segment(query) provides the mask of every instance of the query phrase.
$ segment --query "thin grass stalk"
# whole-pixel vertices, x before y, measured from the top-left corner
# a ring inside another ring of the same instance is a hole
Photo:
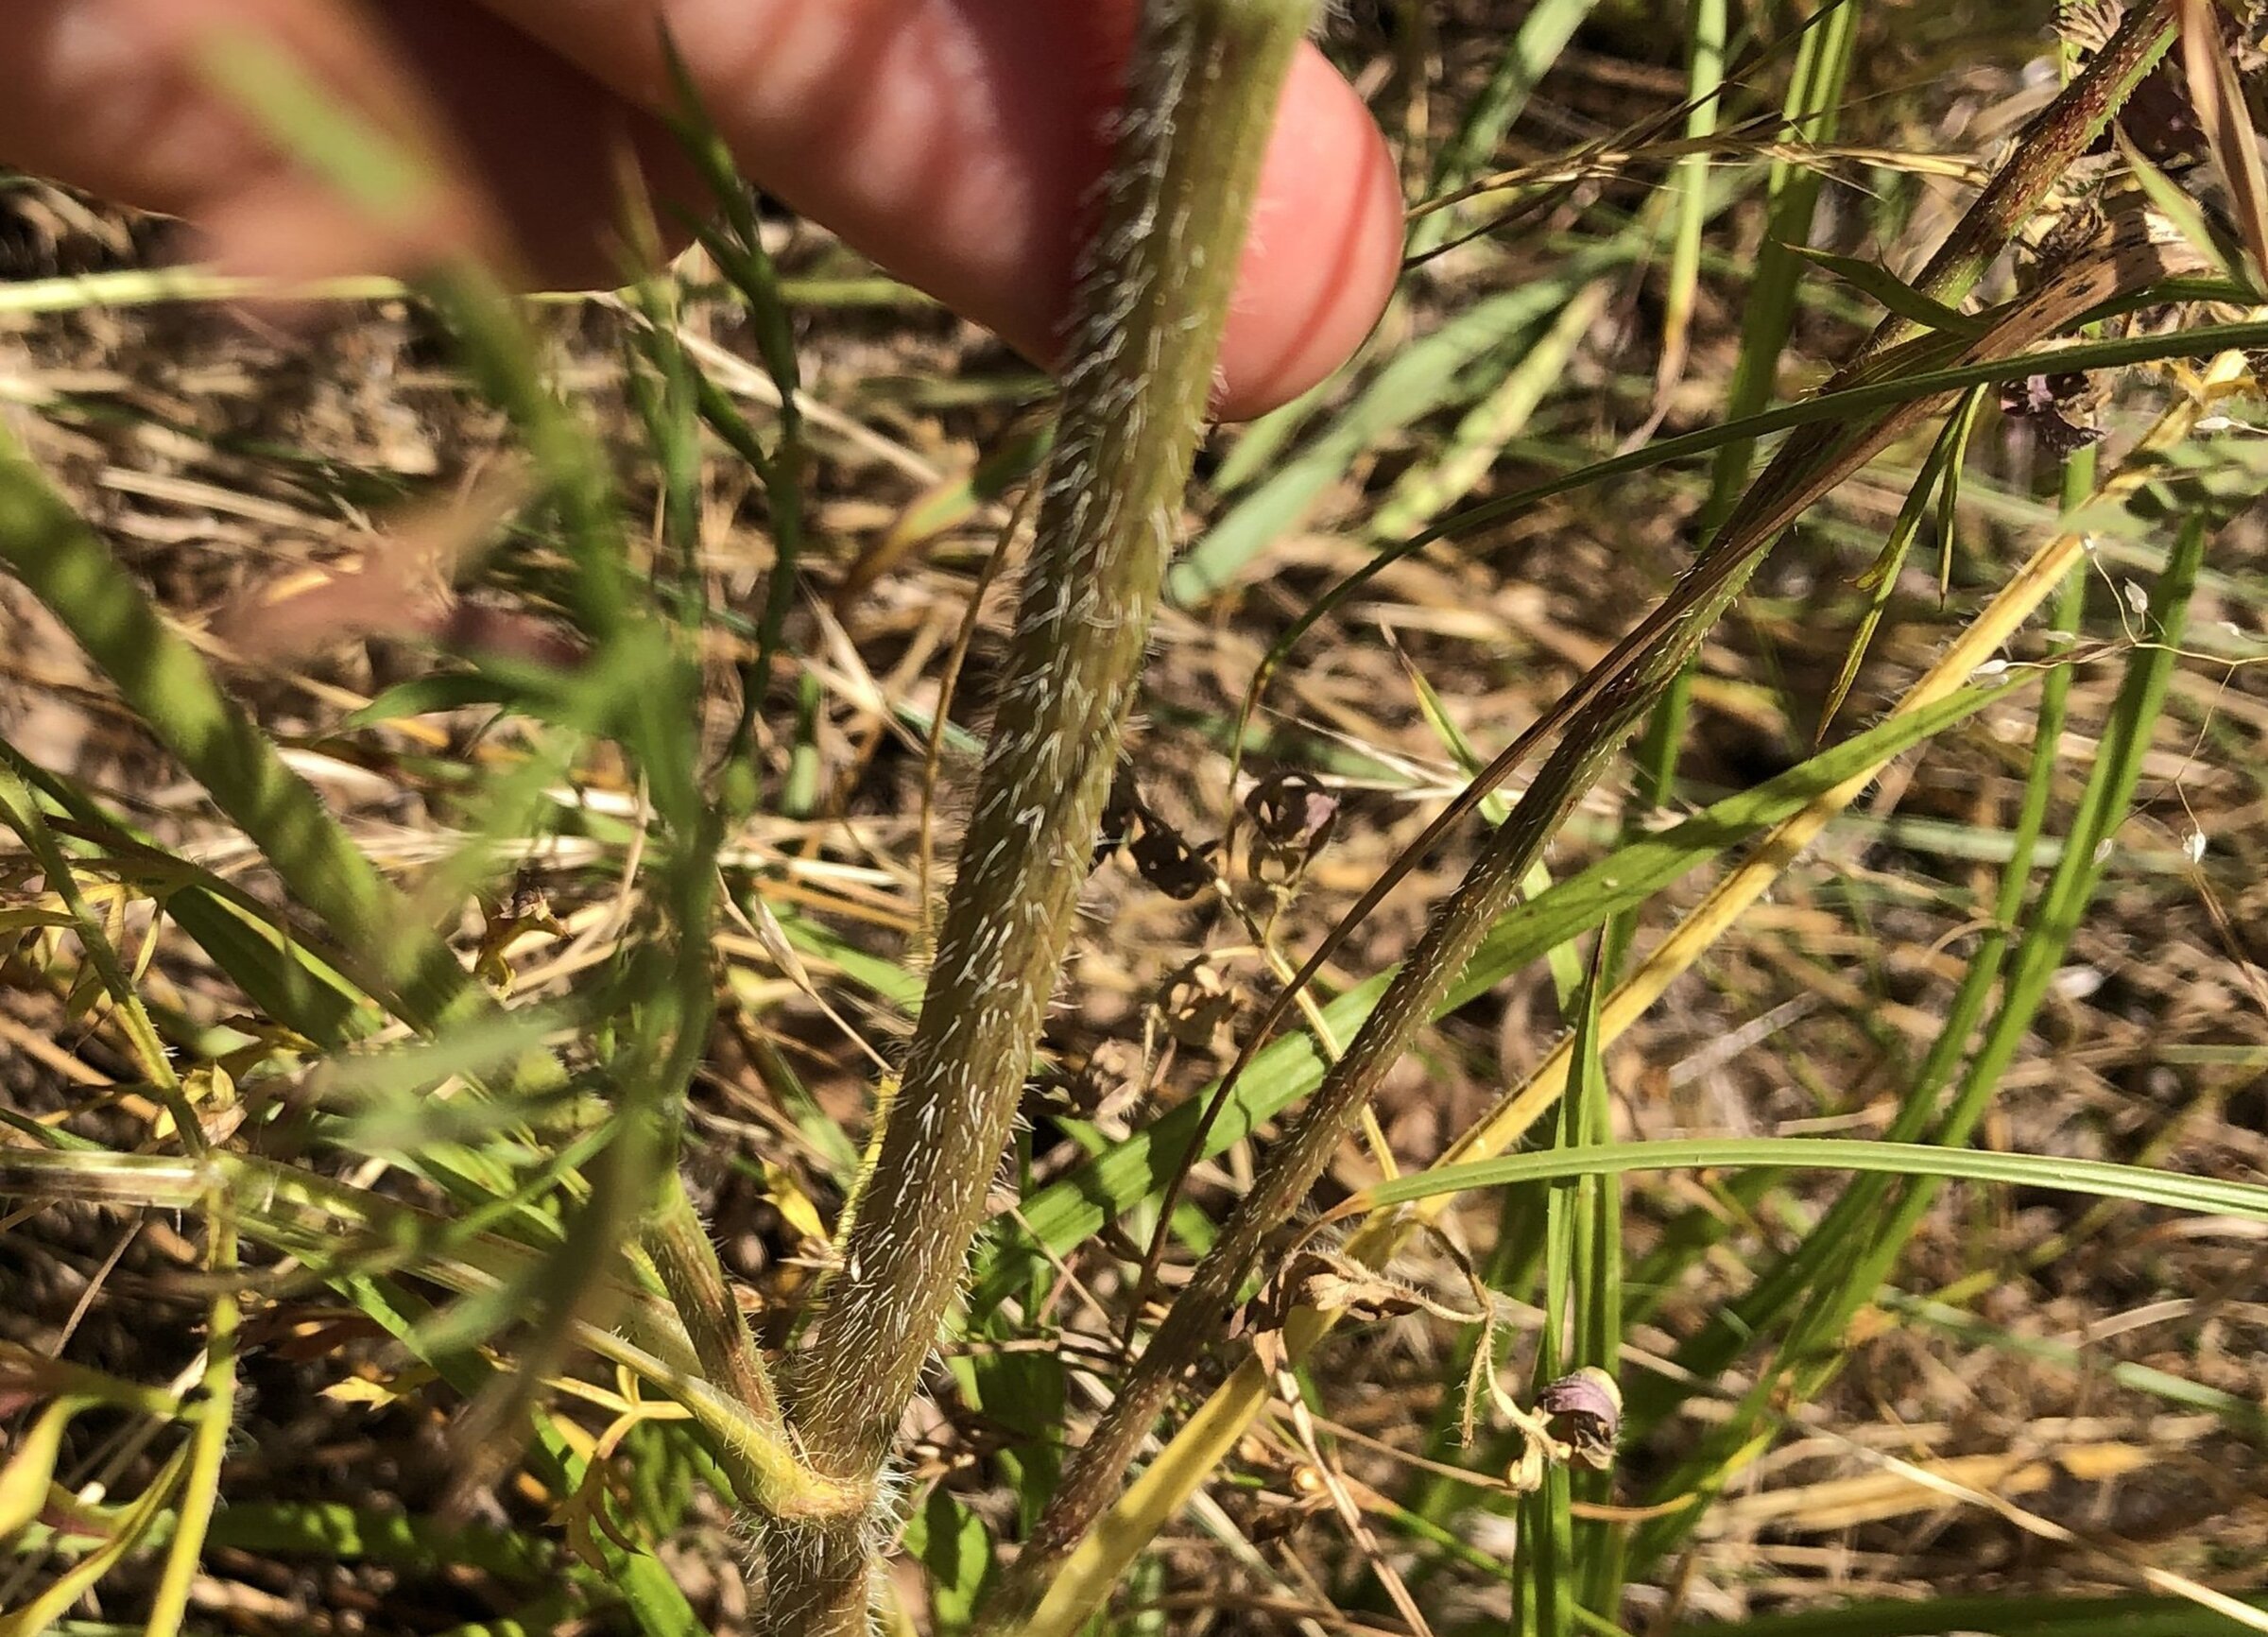
[[[1572,1318],[1573,1350],[1570,1364],[1617,1373],[1624,1337],[1622,1186],[1616,1179],[1591,1178],[1578,1184],[1576,1193],[1578,1305]],[[1604,932],[1584,991],[1573,1095],[1562,1100],[1572,1115],[1566,1123],[1577,1146],[1600,1146],[1613,1143],[1611,1102],[1602,1046],[1600,1011],[1609,979]],[[1623,1584],[1624,1532],[1621,1524],[1590,1518],[1573,1525],[1572,1556],[1578,1571],[1578,1607],[1609,1620],[1619,1614]],[[1596,1504],[1611,1503],[1614,1479],[1610,1471],[1569,1472],[1570,1499]]]
[[[1726,396],[1724,419],[1734,422],[1765,409],[1774,395],[1780,356],[1791,334],[1804,262],[1790,247],[1808,241],[1823,179],[1816,168],[1776,158],[1766,173],[1766,220],[1754,271],[1744,292],[1740,351]],[[1785,136],[1807,143],[1832,142],[1837,132],[1841,98],[1856,40],[1861,8],[1846,2],[1803,32],[1784,104]],[[1674,680],[1650,719],[1637,756],[1638,783],[1633,806],[1642,813],[1668,801],[1690,705],[1690,668]],[[1729,515],[1749,475],[1756,441],[1743,439],[1718,448],[1697,528],[1705,546]],[[1698,215],[1710,168],[1707,153],[1684,161],[1682,211]],[[1695,9],[1692,78],[1696,95],[1702,84],[1709,43],[1703,32],[1707,8]],[[1688,127],[1688,136],[1706,135],[1714,129],[1717,104],[1713,90],[1709,102],[1695,107]],[[1610,970],[1619,969],[1632,928],[1624,924],[1610,940]],[[1721,60],[1723,17],[1714,17],[1715,51]],[[1692,241],[1693,278],[1698,280],[1698,224]],[[1682,259],[1674,268],[1673,291],[1685,271]],[[1686,249],[1681,220],[1680,255]]]
[[[1306,0],[1152,0],[1143,9],[1100,220],[1082,267],[1060,432],[992,734],[915,1037],[839,1266],[794,1375],[790,1412],[821,1473],[862,1480],[882,1467],[961,1280],[1071,935],[1203,417],[1259,166],[1291,55],[1313,11]],[[863,1632],[875,1557],[872,1526],[775,1529],[766,1541],[772,1631]]]
[[[1463,191],[1486,171],[1509,128],[1524,109],[1536,85],[1559,57],[1596,4],[1596,0],[1546,0],[1533,9],[1507,43],[1485,88],[1470,102],[1456,132],[1437,155],[1427,193],[1436,198]],[[1441,208],[1417,217],[1407,238],[1407,253],[1414,258],[1425,256],[1440,249],[1459,221],[1454,211]]]
[[[174,1528],[145,1627],[146,1637],[176,1637],[184,1616],[219,1493],[222,1467],[236,1407],[239,1301],[232,1282],[237,1272],[238,1248],[236,1230],[224,1212],[214,1212],[209,1222],[208,1272],[218,1282],[209,1301],[204,1369],[198,1386],[201,1396]]]
[[[1663,312],[1652,412],[1629,441],[1635,445],[1648,439],[1665,414],[1690,356],[1692,325],[1697,307],[1703,235],[1711,174],[1710,155],[1706,150],[1718,127],[1727,40],[1726,0],[1694,0],[1688,16],[1688,103],[1683,135],[1694,148],[1674,166],[1666,183],[1674,218],[1670,260],[1663,293]]]
[[[1452,898],[1438,911],[1397,978],[1287,1135],[1271,1149],[1250,1190],[1196,1269],[1074,1463],[995,1601],[997,1622],[1020,1618],[1036,1607],[1053,1573],[1113,1499],[1136,1450],[1163,1411],[1182,1370],[1221,1335],[1263,1243],[1307,1195],[1379,1081],[1406,1050],[1574,805],[1611,762],[1625,732],[1686,663],[1783,529],[1814,500],[1946,401],[1942,395],[1904,405],[1854,433],[1832,427],[1793,439],[1752,488],[1717,540],[1664,603],[1491,769],[1500,776],[1544,732],[1563,724],[1566,732],[1508,818],[1490,837]],[[1982,194],[1917,283],[1933,300],[1957,301],[2112,112],[2119,98],[2167,43],[2164,0],[2133,14],[2091,67],[2048,109],[2017,156]],[[2132,280],[2163,271],[2153,246],[2130,243],[2085,261],[2046,284],[1965,350],[1973,358],[2015,352],[2071,321]],[[1831,386],[1885,378],[1912,354],[1892,351],[1913,326],[1894,315],[1865,340]],[[1230,1075],[1238,1073],[1334,945],[1335,932],[1254,1030]],[[1456,806],[1476,802],[1487,786],[1477,781]]]
[[[2030,878],[2053,782],[2071,678],[2068,665],[2049,670],[2034,719],[2034,749],[2021,801],[2011,833],[2011,853],[1996,889],[1992,923],[1982,932],[1947,1009],[1944,1026],[1926,1053],[1883,1140],[1919,1141],[1934,1121],[1938,1098],[1955,1073],[1998,983]],[[1690,1378],[1712,1379],[1778,1320],[1848,1245],[1872,1237],[1892,1184],[1869,1179],[1853,1182],[1796,1249],[1676,1351],[1675,1360],[1684,1377],[1649,1376],[1635,1384],[1626,1400],[1625,1428],[1638,1439],[1686,1396]],[[2057,595],[2054,629],[2073,630],[2084,594],[2085,567],[2069,569]],[[2088,499],[2094,461],[2091,448],[2066,466],[2065,510],[2073,512]],[[1959,1141],[1967,1133],[1948,1131],[1944,1140]]]
[[[2166,691],[2209,529],[2202,514],[2186,519],[2150,602],[2148,646],[2135,651],[2057,867],[2023,923],[2024,931],[2011,955],[2002,1002],[1934,1135],[1949,1147],[1966,1144],[2030,1029],[2105,867],[2097,850],[2125,816]],[[1850,1265],[1840,1284],[1803,1305],[1799,1322],[1744,1400],[1744,1412],[1812,1400],[1841,1367],[1838,1342],[1851,1319],[1887,1278],[1939,1190],[1923,1180],[1909,1186],[1883,1215],[1881,1208],[1840,1224]],[[1714,1490],[1733,1469],[1737,1449],[1761,1415],[1738,1413],[1661,1485],[1664,1493]],[[1691,1526],[1698,1508],[1647,1525],[1634,1541],[1634,1557],[1642,1562],[1670,1548]]]
[[[1200,1406],[1062,1565],[1039,1610],[1019,1630],[1019,1637],[1069,1637],[1078,1630],[1149,1541],[1211,1475],[1267,1402],[1274,1375],[1248,1358]],[[1865,790],[1889,758],[1829,789],[1774,830],[1608,997],[1600,1013],[1602,1046],[1619,1037],[1750,907],[1838,814]],[[1947,699],[2019,629],[2083,557],[2083,536],[2069,531],[2045,543],[1907,694],[1893,714],[1914,715]],[[1530,1077],[1458,1139],[1441,1164],[1471,1162],[1504,1154],[1558,1101],[1572,1068],[1572,1041],[1563,1040]],[[1432,1220],[1446,1200],[1421,1201],[1416,1220],[1397,1213],[1373,1214],[1344,1247],[1350,1260],[1383,1269],[1423,1221]],[[1304,1359],[1335,1325],[1337,1315],[1302,1307],[1294,1311],[1284,1330],[1284,1351],[1295,1363]],[[2205,409],[2201,401],[2175,404],[2142,440],[2142,451],[2162,450],[2183,439]],[[2231,353],[2217,360],[2205,380],[2208,393],[2224,392],[2244,374],[2242,356]],[[2138,471],[2112,478],[2103,498],[2130,494],[2143,479]]]

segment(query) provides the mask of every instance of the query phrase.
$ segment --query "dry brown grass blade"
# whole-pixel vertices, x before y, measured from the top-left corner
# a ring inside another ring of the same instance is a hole
[[[2268,174],[2264,174],[2259,143],[2230,53],[2223,36],[2213,0],[2179,0],[2181,59],[2191,99],[2207,135],[2213,164],[2225,184],[2250,264],[2250,275],[2257,280],[2268,275]]]
[[[1853,1476],[1839,1476],[1724,1500],[1714,1508],[1704,1535],[1774,1526],[1808,1533],[1828,1533],[1948,1508],[1948,1494],[1898,1470],[1882,1470]],[[2139,1471],[2166,1458],[2166,1451],[2120,1440],[2101,1440],[2044,1450],[2022,1449],[1933,1458],[1912,1465],[1946,1484],[2005,1499],[2046,1491],[2059,1479],[2096,1483]]]
[[[317,567],[285,575],[238,596],[215,615],[212,632],[242,656],[284,661],[348,638],[437,632],[451,621],[451,582],[525,500],[529,482],[524,470],[509,466],[478,478],[461,494],[417,505],[366,543],[357,559],[335,571]]]

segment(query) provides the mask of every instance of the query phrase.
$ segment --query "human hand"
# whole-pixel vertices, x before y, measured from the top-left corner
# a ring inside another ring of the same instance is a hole
[[[1057,359],[1084,201],[1108,155],[1103,129],[1134,24],[1133,0],[10,0],[11,86],[0,105],[0,161],[195,223],[228,266],[302,277],[410,264],[446,245],[509,246],[527,276],[553,284],[611,284],[620,154],[633,155],[655,198],[702,210],[701,191],[651,111],[672,102],[660,25],[665,23],[712,117],[750,178],[891,270],[1042,362]],[[1304,46],[1284,92],[1221,356],[1220,414],[1245,418],[1288,401],[1345,360],[1376,319],[1392,284],[1400,242],[1399,192],[1384,143],[1349,86]],[[246,31],[264,34],[361,116],[443,163],[455,181],[403,222],[378,226],[279,146],[211,80],[206,63]]]

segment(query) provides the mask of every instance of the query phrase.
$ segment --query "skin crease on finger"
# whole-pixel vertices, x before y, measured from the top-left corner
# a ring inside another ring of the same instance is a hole
[[[364,112],[397,129],[428,104],[485,185],[436,214],[460,234],[499,216],[541,275],[610,284],[615,152],[625,136],[663,200],[692,191],[665,135],[612,95],[658,105],[667,94],[656,19],[664,17],[720,127],[752,177],[887,267],[1044,362],[1055,359],[1084,205],[1107,156],[1103,131],[1137,0],[1058,7],[1023,0],[490,0],[490,16],[464,0],[387,0],[355,19],[324,0],[9,0],[26,74],[0,115],[0,157],[123,199],[198,217],[237,263],[302,275],[353,269],[386,249],[202,84],[186,56],[201,24],[266,27]],[[1311,49],[1296,60],[1268,157],[1222,358],[1218,412],[1235,419],[1285,402],[1343,361],[1372,324],[1391,287],[1400,244],[1400,204],[1390,156],[1352,90]]]

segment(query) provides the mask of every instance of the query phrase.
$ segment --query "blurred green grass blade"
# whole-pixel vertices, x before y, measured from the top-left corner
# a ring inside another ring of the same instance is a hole
[[[330,94],[305,64],[272,38],[247,23],[211,27],[198,42],[197,66],[214,86],[278,137],[294,163],[319,175],[355,213],[388,228],[408,227],[418,211],[429,205],[442,183],[422,156],[386,137],[355,110]]]
[[[1949,727],[2000,694],[1994,690],[1969,690],[1926,711],[1893,718],[1748,792],[1727,799],[1669,831],[1633,840],[1609,856],[1511,912],[1496,924],[1444,1001],[1444,1012],[1462,1007],[1528,963],[1791,813],[1847,778]],[[1057,1253],[1069,1251],[1166,1181],[1208,1098],[1201,1093],[1027,1200],[1022,1216],[1037,1243]],[[1214,1129],[1208,1149],[1219,1153],[1319,1083],[1324,1064],[1312,1041],[1301,1033],[1275,1041],[1255,1060]],[[1030,1276],[1039,1249],[1021,1240],[1021,1232],[993,1241],[973,1305],[1005,1299]],[[1389,968],[1337,997],[1323,1010],[1336,1037],[1349,1039],[1395,974]]]
[[[681,149],[709,188],[722,214],[722,228],[712,249],[721,249],[730,264],[720,267],[747,302],[761,358],[782,393],[783,416],[799,416],[793,403],[801,383],[792,318],[775,265],[764,248],[751,190],[705,107],[696,80],[665,29],[662,42],[674,102],[666,117]]]
[[[1177,562],[1168,576],[1169,594],[1177,604],[1193,604],[1229,583],[1263,550],[1297,528],[1319,494],[1340,478],[1362,453],[1441,407],[1474,396],[1465,378],[1481,362],[1546,322],[1593,279],[1635,256],[1636,244],[1615,243],[1576,256],[1553,277],[1477,302],[1391,359],[1333,421],[1228,511]]]
[[[1765,226],[1744,303],[1740,348],[1726,402],[1726,421],[1733,423],[1762,411],[1775,396],[1780,359],[1790,335],[1802,286],[1802,265],[1794,252],[1812,233],[1822,179],[1814,168],[1776,158],[1767,171]],[[1837,134],[1843,93],[1856,42],[1859,7],[1848,3],[1831,6],[1804,28],[1782,110],[1783,134],[1804,142],[1832,142]],[[1736,439],[1724,444],[1711,472],[1710,493],[1698,524],[1704,543],[1723,523],[1745,484],[1754,455],[1754,440]]]
[[[1296,399],[1242,428],[1212,475],[1211,488],[1222,496],[1234,494],[1275,467],[1281,453],[1312,417],[1332,398],[1349,370],[1361,368],[1361,353],[1354,360]],[[1382,324],[1396,322],[1398,311],[1391,303]]]
[[[897,961],[858,947],[825,923],[795,912],[787,905],[776,905],[770,910],[788,936],[789,940],[800,953],[826,960],[860,987],[885,1000],[909,1018],[919,1012],[924,987],[922,976]]]
[[[1508,41],[1486,86],[1468,104],[1457,129],[1435,160],[1429,191],[1435,198],[1461,190],[1486,173],[1510,127],[1522,112],[1538,82],[1567,46],[1598,0],[1541,0],[1527,14]],[[1457,219],[1452,211],[1439,210],[1417,218],[1408,236],[1407,253],[1417,257],[1440,247]]]
[[[1571,356],[1606,307],[1611,286],[1602,279],[1576,290],[1550,324],[1499,383],[1469,409],[1438,449],[1404,473],[1364,528],[1372,541],[1399,537],[1424,526],[1446,508],[1467,497],[1497,463],[1506,444],[1524,430],[1546,395],[1562,382]]]
[[[624,384],[643,432],[644,454],[656,476],[659,537],[665,562],[657,566],[674,575],[684,595],[679,605],[679,619],[696,632],[706,612],[706,577],[700,571],[698,538],[703,465],[697,400],[691,379],[696,370],[679,335],[678,293],[673,280],[650,275],[634,286],[629,299],[646,322],[629,327],[625,337]]]
[[[153,732],[266,854],[294,896],[315,912],[336,937],[364,989],[388,998],[405,1018],[429,1030],[458,1014],[470,992],[464,974],[448,948],[409,915],[406,905],[346,836],[310,785],[284,766],[266,735],[221,690],[198,653],[164,623],[152,603],[99,541],[53,492],[19,446],[0,430],[0,558],[60,618]]]
[[[1703,235],[1711,180],[1710,154],[1704,148],[1679,159],[1669,179],[1674,223],[1671,254],[1664,291],[1659,356],[1648,431],[1656,418],[1664,414],[1691,354],[1692,324],[1699,295]],[[1693,0],[1687,14],[1688,107],[1683,134],[1690,143],[1705,144],[1716,133],[1720,118],[1727,34],[1727,0]]]
[[[446,713],[484,704],[514,705],[524,691],[507,679],[487,671],[446,671],[417,677],[385,689],[367,703],[340,718],[336,731],[347,732],[419,715]]]
[[[1002,499],[1042,469],[1053,448],[1055,426],[1051,421],[1035,424],[1019,423],[982,453],[971,469],[919,496],[895,518],[883,539],[861,553],[860,564],[874,560],[876,567],[863,570],[855,565],[830,596],[841,608],[878,575],[923,543],[969,524],[983,508]]]
[[[310,1558],[319,1561],[377,1563],[414,1573],[439,1573],[456,1565],[515,1582],[533,1581],[559,1572],[559,1554],[552,1545],[524,1531],[475,1524],[451,1525],[434,1518],[335,1502],[239,1502],[218,1508],[206,1534],[209,1545],[266,1555]],[[162,1546],[171,1539],[176,1515],[159,1517],[146,1537],[148,1546]],[[71,1550],[77,1542],[67,1533],[55,1539],[59,1550]]]
[[[692,378],[697,411],[712,432],[762,480],[767,479],[771,457],[762,446],[754,428],[730,396],[706,371],[696,369]]]
[[[778,801],[782,814],[792,818],[806,818],[817,813],[820,804],[823,758],[817,742],[824,700],[821,682],[816,673],[805,670],[797,681],[797,706],[788,772]]]
[[[2125,1389],[2149,1395],[2170,1404],[2213,1415],[2233,1431],[2257,1440],[2268,1440],[2268,1407],[2257,1400],[2128,1360],[2100,1357],[2086,1348],[2052,1338],[2019,1334],[1940,1301],[1921,1300],[1888,1290],[1881,1295],[1881,1305],[1914,1323],[1949,1335],[1970,1346],[1989,1348],[2021,1357],[2052,1364],[2081,1377],[2105,1379]]]
[[[676,949],[634,945],[619,977],[636,1003],[624,1008],[616,1050],[605,1066],[621,1111],[611,1140],[589,1165],[558,1250],[522,1287],[541,1300],[521,1325],[519,1370],[491,1378],[471,1419],[479,1461],[505,1460],[585,1309],[600,1299],[606,1274],[648,1219],[655,1198],[675,1195],[679,1111],[712,1001],[705,965],[714,854],[723,832],[704,796],[695,733],[700,681],[697,652],[667,623],[651,617],[651,590],[635,573],[611,471],[588,419],[571,411],[539,364],[539,351],[519,313],[480,267],[446,265],[423,283],[430,301],[450,326],[475,385],[506,412],[530,455],[556,519],[567,566],[562,597],[592,648],[559,703],[590,714],[564,725],[576,732],[613,736],[639,775],[641,792],[674,845],[661,854],[649,887],[679,930]],[[432,891],[461,894],[485,867],[507,831],[524,832],[544,766],[539,755],[502,784],[521,799],[491,801],[455,858],[428,873]],[[304,141],[387,146],[349,112],[307,106],[298,87],[238,88],[251,112],[295,153]],[[445,1011],[427,1001],[404,1013],[423,1033],[486,1010],[490,1003],[441,946],[450,982]],[[695,459],[691,405],[675,392],[662,435],[679,453],[679,491]],[[557,1061],[532,1053],[524,1071],[539,1081],[557,1080]],[[718,1316],[723,1330],[743,1329],[738,1312]],[[678,1253],[714,1256],[705,1240]]]

